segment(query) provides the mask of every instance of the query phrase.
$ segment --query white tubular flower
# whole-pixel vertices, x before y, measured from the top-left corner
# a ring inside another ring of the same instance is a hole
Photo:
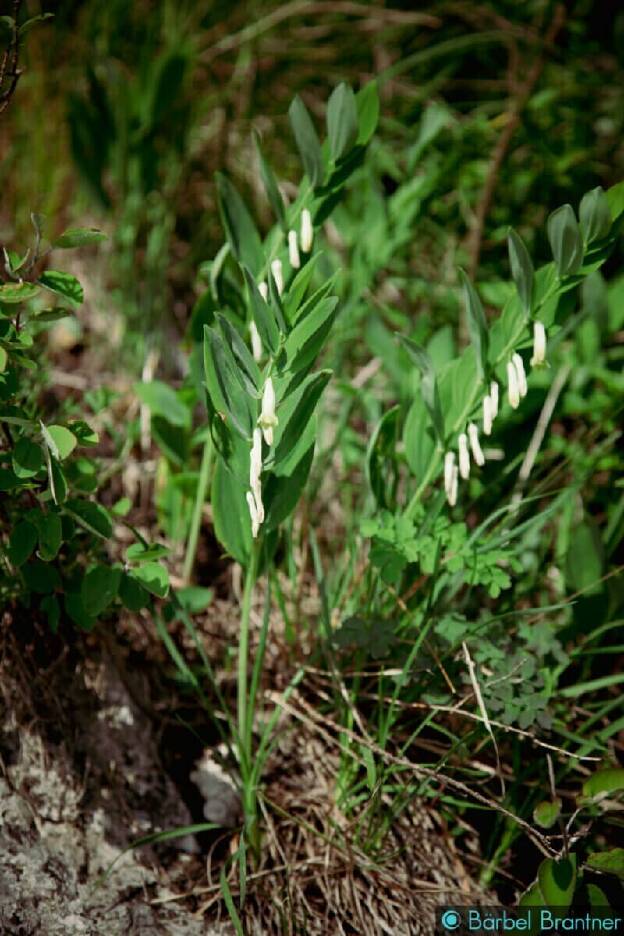
[[[250,454],[250,486],[251,490],[247,495],[247,502],[250,510],[250,514],[252,522],[252,532],[255,539],[260,524],[264,521],[264,509],[262,499],[261,487],[262,459],[262,433],[260,429],[255,429],[253,435],[253,442]],[[253,529],[257,529],[254,534]],[[253,500],[253,509],[251,502]]]
[[[449,498],[453,480],[453,475],[455,470],[455,453],[452,451],[448,451],[445,456],[444,465],[444,487],[447,498]]]
[[[260,294],[265,302],[268,300],[268,284],[264,281],[258,282],[258,290]]]
[[[297,234],[295,230],[290,230],[288,234],[288,240],[289,260],[290,264],[293,269],[300,269],[301,263],[298,245]]]
[[[508,392],[509,403],[513,409],[517,409],[520,402],[520,394],[518,382],[518,374],[514,363],[511,359],[507,364]]]
[[[497,417],[499,408],[499,386],[496,381],[492,381],[490,387],[490,393],[492,421]]]
[[[262,357],[262,342],[256,325],[252,318],[250,322],[250,335],[253,357],[256,362],[260,361]]]
[[[461,433],[458,438],[459,464],[459,473],[463,480],[468,480],[470,473],[470,459],[468,447],[468,441],[466,433]]]
[[[246,494],[246,498],[250,514],[252,529],[252,537],[255,539],[258,535],[260,524],[255,499],[252,492],[248,491]]]
[[[253,442],[250,454],[250,486],[255,497],[256,491],[260,489],[260,478],[262,470],[262,433],[260,429],[255,429],[253,435]]]
[[[456,465],[453,468],[451,481],[449,490],[447,493],[447,499],[450,507],[454,507],[456,505],[458,492],[458,469]]]
[[[518,353],[514,353],[512,360],[516,369],[518,378],[518,386],[521,399],[526,396],[528,389],[525,369],[522,357]]]
[[[305,253],[310,253],[313,242],[313,229],[311,215],[309,209],[303,209],[301,216],[300,239],[301,250]]]
[[[531,367],[539,367],[545,365],[546,349],[546,331],[543,323],[535,320],[534,325],[534,334],[533,355],[530,361]]]
[[[477,466],[482,467],[486,461],[480,445],[477,426],[471,422],[468,426],[468,436],[473,458]]]
[[[486,395],[483,400],[483,433],[488,436],[491,435],[493,419],[493,404],[490,395]]]
[[[273,444],[273,430],[278,424],[278,419],[275,412],[276,398],[272,380],[269,376],[264,385],[262,401],[261,414],[258,420],[258,423],[262,430],[266,444],[270,446]]]
[[[276,259],[271,262],[271,270],[276,286],[279,295],[281,295],[284,288],[284,284],[281,260]]]

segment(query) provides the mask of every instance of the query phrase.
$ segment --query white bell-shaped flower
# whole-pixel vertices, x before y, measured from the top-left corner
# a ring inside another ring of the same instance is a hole
[[[468,426],[468,438],[469,440],[473,458],[477,466],[482,467],[486,461],[480,445],[477,426],[471,422]]]
[[[539,321],[534,321],[534,332],[533,355],[530,361],[531,367],[539,367],[544,365],[546,360],[546,343],[547,343],[545,327],[543,323]]]
[[[271,271],[276,285],[277,291],[280,296],[283,293],[284,283],[281,260],[276,259],[271,262]]]
[[[258,290],[260,294],[265,302],[268,300],[268,284],[264,281],[258,282]]]
[[[518,389],[521,398],[525,397],[528,391],[526,374],[522,357],[517,352],[512,355],[512,361],[516,369],[518,381]]]
[[[491,409],[492,421],[497,417],[499,409],[499,385],[495,380],[490,383],[490,392],[489,394],[491,402]]]
[[[252,351],[253,357],[256,362],[260,361],[262,357],[262,342],[256,325],[252,318],[249,325]]]
[[[485,435],[490,436],[492,431],[493,415],[492,399],[489,394],[483,397],[483,431]]]
[[[246,499],[248,506],[251,520],[252,530],[252,536],[254,539],[258,536],[260,525],[260,521],[254,496],[252,492],[248,491],[246,494]]]
[[[459,474],[463,480],[468,480],[470,473],[470,457],[468,447],[468,441],[466,433],[461,433],[458,438],[459,466]]]
[[[453,507],[456,505],[458,493],[458,468],[456,464],[453,468],[451,480],[447,494],[447,499],[450,506]]]
[[[270,446],[273,444],[273,430],[278,424],[278,419],[275,412],[276,400],[275,392],[272,380],[269,376],[264,384],[261,411],[258,423],[262,430],[266,444]]]
[[[301,216],[300,239],[301,250],[307,254],[311,252],[313,241],[313,226],[310,211],[307,209],[303,209]]]
[[[520,392],[518,382],[518,374],[514,363],[511,359],[507,364],[508,394],[509,403],[513,409],[517,409],[520,402]]]
[[[290,264],[293,269],[299,269],[301,265],[297,235],[296,231],[290,230],[288,234],[288,240],[289,260]]]
[[[452,486],[455,467],[455,453],[452,451],[448,451],[445,456],[444,463],[444,488],[448,500]]]

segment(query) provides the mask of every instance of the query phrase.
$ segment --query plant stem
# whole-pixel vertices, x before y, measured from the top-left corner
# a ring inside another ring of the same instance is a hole
[[[249,705],[248,690],[249,629],[252,598],[258,572],[260,549],[257,541],[253,543],[249,564],[246,571],[241,616],[238,655],[237,706],[240,757],[242,774],[246,774],[251,768],[251,739],[252,727],[248,722]]]
[[[187,585],[190,581],[195,561],[203,508],[206,498],[210,477],[214,451],[211,436],[208,435],[204,445],[192,516],[189,531],[183,569],[183,580]]]

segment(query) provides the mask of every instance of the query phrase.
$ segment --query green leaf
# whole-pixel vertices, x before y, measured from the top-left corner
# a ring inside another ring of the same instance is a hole
[[[81,596],[84,609],[87,615],[91,617],[97,617],[110,605],[117,595],[122,574],[121,569],[103,565],[97,565],[90,568],[84,577],[81,586]]]
[[[600,795],[624,790],[624,768],[620,767],[603,768],[595,772],[583,785],[583,794],[588,797],[594,797]]]
[[[66,249],[86,246],[101,242],[106,239],[106,234],[94,228],[71,228],[66,230],[53,242],[52,246],[56,248]]]
[[[279,344],[279,331],[277,322],[271,309],[260,294],[253,276],[248,268],[244,267],[243,270],[248,289],[251,312],[262,341],[264,347],[268,349],[272,355],[276,354]]]
[[[362,145],[366,145],[370,140],[376,130],[379,118],[380,107],[378,89],[376,80],[372,80],[361,89],[356,96],[356,100],[358,120],[358,129],[357,144]]]
[[[573,898],[577,874],[576,868],[577,864],[576,855],[570,853],[569,857],[558,860],[552,859],[547,859],[542,862],[539,868],[538,875],[539,886],[545,900],[546,905],[559,908],[569,908]]]
[[[60,577],[58,572],[54,565],[42,561],[38,559],[34,559],[25,564],[22,568],[22,572],[27,588],[38,594],[51,594],[54,590],[60,586]]]
[[[187,586],[177,590],[176,593],[178,599],[186,611],[190,614],[200,613],[210,605],[214,597],[214,593],[212,589],[198,586]]]
[[[34,298],[38,294],[39,290],[38,286],[31,283],[23,282],[21,283],[7,283],[0,285],[0,303],[14,304],[28,301]]]
[[[124,517],[128,514],[132,506],[132,502],[128,497],[124,496],[115,502],[111,509],[111,511],[115,516]]]
[[[4,347],[0,346],[0,374],[4,372],[6,368],[8,361],[8,355]]]
[[[602,546],[599,533],[594,524],[587,520],[575,525],[571,535],[566,560],[566,582],[575,591],[583,591],[586,595],[591,591],[601,590],[600,580],[603,574],[603,559]]]
[[[316,421],[313,415],[309,422],[305,438],[312,439],[305,452],[300,444],[289,458],[281,462],[269,476],[263,491],[266,514],[265,526],[267,530],[274,530],[285,520],[295,508],[308,478],[314,455],[314,444]]]
[[[123,573],[119,586],[119,597],[125,607],[132,612],[137,612],[148,605],[150,600],[149,592],[137,581],[129,574]]]
[[[288,473],[289,468],[299,463],[314,437],[314,425],[312,418],[321,395],[331,376],[331,371],[325,370],[308,376],[293,392],[288,394],[279,408],[279,423],[275,433],[274,450],[274,464],[284,473]]]
[[[65,502],[67,495],[67,482],[62,468],[59,462],[50,454],[48,465],[48,470],[50,489],[54,501],[57,505]]]
[[[295,373],[310,366],[314,361],[323,347],[328,337],[336,317],[337,297],[327,297],[320,302],[312,313],[299,320],[288,336],[284,345],[284,350],[286,358],[286,370]]]
[[[238,365],[238,372],[249,395],[253,397],[258,395],[262,380],[259,368],[247,346],[236,329],[229,320],[218,312],[216,318],[224,341],[229,347]]]
[[[417,395],[413,401],[406,416],[403,434],[406,460],[415,478],[420,481],[425,475],[428,469],[435,450],[435,434],[431,428],[432,420],[422,395]]]
[[[84,420],[79,420],[74,422],[70,423],[69,428],[76,438],[79,445],[87,447],[96,446],[99,442],[99,434],[91,428]]]
[[[152,414],[163,418],[172,425],[188,429],[191,423],[191,413],[172,388],[163,382],[158,380],[147,382],[142,382],[134,385],[135,393],[142,402],[149,407]]]
[[[248,267],[254,275],[259,274],[264,265],[265,261],[262,243],[256,227],[242,198],[229,180],[222,173],[217,173],[216,177],[218,201],[225,233],[233,255],[241,263]]]
[[[557,820],[561,812],[562,803],[559,798],[553,801],[542,801],[536,806],[533,812],[533,816],[535,823],[543,828],[551,828]]]
[[[260,172],[267,198],[277,220],[283,230],[287,230],[284,204],[282,196],[279,190],[275,176],[261,149],[258,135],[254,133],[254,140],[260,167]]]
[[[332,158],[336,161],[352,148],[358,138],[358,112],[354,93],[351,87],[343,82],[334,89],[329,99],[327,109],[327,128]]]
[[[393,467],[399,435],[399,426],[400,406],[395,406],[384,414],[372,434],[367,447],[366,458],[366,473],[369,486],[379,507],[390,509],[392,496],[389,474]]]
[[[571,205],[566,204],[553,212],[549,217],[547,223],[548,236],[556,266],[560,277],[575,275],[583,262],[583,242],[578,223]]]
[[[78,280],[73,275],[60,271],[48,270],[40,276],[38,282],[50,290],[58,294],[63,296],[73,304],[78,305],[82,303],[84,299],[84,292],[82,287]]]
[[[510,229],[508,235],[508,245],[509,257],[512,275],[523,309],[528,316],[531,312],[534,275],[533,265],[525,245],[521,238],[514,230]]]
[[[50,450],[54,458],[60,461],[64,460],[73,450],[77,443],[77,437],[68,429],[59,425],[55,425],[45,426],[41,424],[42,435],[46,444]]]
[[[476,290],[462,269],[459,269],[460,277],[463,283],[465,308],[467,319],[468,329],[475,352],[479,372],[482,378],[487,377],[487,365],[489,338],[486,317],[481,301]]]
[[[92,630],[97,622],[95,617],[88,615],[83,604],[81,592],[65,592],[64,599],[65,610],[70,619],[82,629],[86,631]]]
[[[46,595],[41,601],[41,609],[46,615],[49,627],[52,633],[57,633],[60,619],[60,606],[57,597],[54,595]]]
[[[134,543],[127,548],[126,553],[126,558],[128,562],[137,563],[152,561],[165,557],[169,554],[169,550],[166,546],[156,543],[157,544],[146,545],[142,543]]]
[[[437,437],[440,443],[444,444],[444,421],[441,408],[439,392],[435,372],[430,358],[427,352],[407,337],[401,336],[401,341],[412,360],[416,365],[421,375],[420,387],[422,398],[427,410]]]
[[[609,235],[612,223],[608,198],[602,187],[598,186],[584,195],[581,201],[579,211],[580,227],[586,244],[589,245],[605,238]]]
[[[293,100],[289,109],[289,118],[299,153],[306,173],[313,187],[317,188],[323,182],[325,173],[323,156],[319,139],[308,111],[298,94]]]
[[[112,536],[112,524],[107,511],[100,505],[92,501],[72,499],[65,503],[64,510],[83,527],[90,532],[106,540]]]
[[[222,458],[217,456],[212,486],[211,505],[213,514],[215,534],[222,545],[231,556],[244,565],[248,562],[252,544],[250,515],[245,495],[247,489],[226,465]]]
[[[49,512],[45,514],[39,513],[36,523],[39,539],[39,547],[38,552],[41,559],[47,562],[53,560],[58,553],[62,542],[62,527],[61,518],[58,514]]]
[[[246,391],[239,375],[239,370],[231,350],[217,331],[205,325],[204,330],[204,354],[206,383],[214,408],[229,417],[234,428],[246,439],[250,438],[256,423],[257,404]]]
[[[12,462],[13,470],[17,478],[24,479],[32,477],[38,473],[43,466],[44,460],[41,446],[26,437],[22,437],[16,444],[13,450],[12,457]]]
[[[616,875],[620,880],[624,880],[624,848],[617,847],[604,852],[588,854],[587,863],[590,868],[603,872]]]
[[[26,520],[22,520],[12,530],[9,542],[8,551],[9,560],[15,566],[20,566],[29,559],[34,551],[37,541],[37,531],[34,525]]]
[[[167,570],[161,563],[155,562],[147,562],[132,570],[130,574],[132,578],[139,582],[146,590],[157,597],[162,598],[166,597],[169,589],[169,578]]]

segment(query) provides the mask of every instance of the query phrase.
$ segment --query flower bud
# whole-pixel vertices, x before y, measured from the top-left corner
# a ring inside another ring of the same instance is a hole
[[[262,342],[256,325],[253,319],[250,322],[250,334],[253,357],[256,362],[260,361],[262,357]]]
[[[477,466],[482,467],[486,461],[480,445],[477,426],[471,422],[468,426],[468,436],[473,458]]]
[[[449,489],[447,493],[447,499],[450,506],[454,507],[457,501],[458,489],[458,469],[456,465],[453,468],[451,481]]]
[[[490,387],[491,413],[492,417],[492,421],[497,417],[499,408],[499,386],[496,381],[492,381]]]
[[[521,399],[527,394],[528,390],[525,370],[522,357],[518,353],[514,353],[512,357],[512,361],[516,369],[518,381],[518,388]]]
[[[534,332],[533,355],[530,361],[531,367],[538,367],[545,364],[546,352],[546,331],[543,323],[539,321],[534,321]]]
[[[492,403],[492,398],[487,394],[483,399],[483,430],[484,434],[489,436],[492,431],[493,414]]]
[[[258,282],[258,290],[265,303],[268,299],[268,284],[264,281]]]
[[[278,294],[281,295],[284,288],[284,284],[281,260],[276,259],[271,262],[271,270],[276,286]]]
[[[261,471],[262,473],[262,433],[260,429],[255,429],[253,433],[253,440],[250,455],[250,486],[256,497],[256,489],[259,490]]]
[[[517,409],[520,401],[520,395],[518,383],[518,374],[514,363],[510,360],[507,364],[508,394],[509,402],[513,409]]]
[[[258,421],[263,433],[265,442],[269,446],[273,444],[273,428],[278,425],[278,419],[275,412],[276,398],[272,380],[269,376],[266,381],[264,386],[262,399],[261,414]]]
[[[248,491],[246,494],[246,500],[248,505],[252,527],[252,537],[255,539],[258,535],[260,524],[255,499],[252,492]]]
[[[290,230],[288,234],[288,240],[289,260],[290,264],[293,269],[299,269],[301,265],[296,231]]]
[[[470,458],[468,448],[468,442],[466,433],[461,433],[458,438],[459,464],[459,473],[463,480],[468,480],[470,473]]]
[[[301,250],[305,253],[310,253],[313,242],[313,229],[311,215],[309,209],[303,209],[301,216],[300,239]]]
[[[449,498],[453,480],[453,476],[455,468],[455,453],[452,451],[448,451],[445,456],[444,465],[444,487],[447,498]]]

